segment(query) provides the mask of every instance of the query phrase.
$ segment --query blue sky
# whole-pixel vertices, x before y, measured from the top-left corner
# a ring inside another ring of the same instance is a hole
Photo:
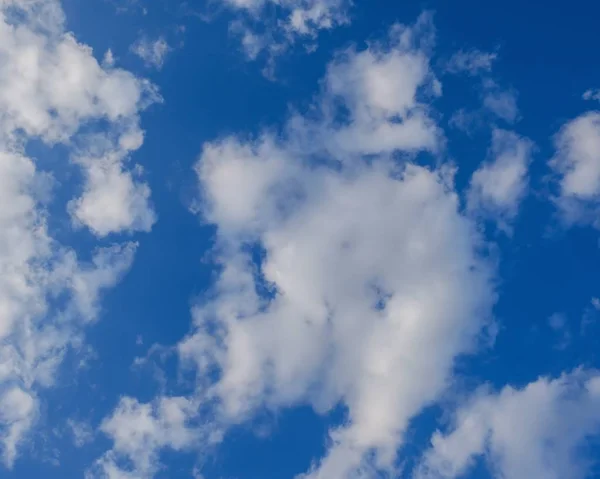
[[[589,0],[538,5],[515,2],[395,2],[380,0],[160,0],[1,0],[0,25],[0,478],[400,479],[599,478],[600,424],[600,70],[597,59],[599,7]]]

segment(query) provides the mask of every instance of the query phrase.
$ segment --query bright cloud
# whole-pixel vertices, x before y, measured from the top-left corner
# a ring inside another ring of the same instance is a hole
[[[44,162],[26,155],[28,141],[37,140],[49,147],[59,143],[79,155],[73,159],[82,169],[85,179],[82,196],[73,200],[73,217],[99,235],[123,231],[148,230],[154,220],[148,201],[148,189],[143,183],[134,181],[125,164],[128,153],[141,145],[138,112],[157,96],[152,86],[123,70],[102,68],[95,59],[90,48],[77,42],[64,28],[64,17],[59,3],[52,0],[3,0],[0,5],[0,272],[0,443],[3,463],[8,467],[12,466],[27,435],[40,411],[40,392],[54,384],[59,365],[68,350],[81,344],[83,327],[97,317],[101,292],[115,285],[131,265],[137,244],[132,242],[105,246],[90,252],[91,261],[79,261],[73,249],[56,241],[50,234],[48,205],[55,183]],[[94,122],[106,122],[109,126],[101,146],[87,134],[78,134],[84,127],[94,128]],[[107,162],[111,165],[110,175],[94,174]],[[107,210],[107,197],[122,203]]]
[[[172,346],[150,345],[162,331],[133,331],[136,352],[149,345],[144,365],[156,354],[174,361],[163,369],[158,392],[128,384],[127,391],[101,391],[101,409],[69,411],[55,437],[66,431],[78,451],[92,450],[95,458],[83,475],[88,479],[149,479],[163,475],[204,477],[205,456],[238,428],[297,407],[307,407],[329,424],[322,451],[298,473],[297,479],[459,478],[483,466],[496,478],[584,479],[592,462],[586,451],[589,438],[600,434],[600,377],[595,369],[572,369],[555,379],[543,377],[523,386],[481,387],[467,394],[463,383],[473,380],[463,368],[498,332],[494,309],[504,270],[497,265],[507,243],[517,252],[509,268],[524,261],[521,251],[534,246],[535,226],[527,228],[527,244],[518,243],[518,218],[539,165],[533,165],[534,142],[518,133],[515,125],[521,118],[517,91],[493,75],[497,54],[468,48],[437,58],[432,14],[423,13],[413,25],[393,24],[382,37],[338,50],[326,67],[308,106],[299,101],[281,124],[252,131],[225,129],[215,113],[215,130],[228,132],[205,140],[194,166],[199,195],[192,209],[213,234],[213,280],[194,301],[190,331]],[[157,219],[143,169],[132,157],[142,154],[146,135],[140,124],[141,112],[161,99],[156,86],[117,66],[122,45],[111,45],[101,60],[69,32],[58,0],[0,0],[0,319],[0,460],[10,469],[45,412],[44,392],[57,383],[59,368],[67,352],[81,349],[86,327],[100,316],[102,292],[115,286],[131,266],[138,244],[135,240],[113,243],[119,236],[151,231]],[[351,22],[352,0],[223,0],[219,3],[234,14],[228,28],[240,37],[248,58],[267,57],[267,73],[272,73],[274,58],[298,44],[313,50],[320,33]],[[565,224],[600,224],[600,112],[588,112],[565,123],[554,138],[556,152],[548,163],[553,194],[539,200],[555,204]],[[575,332],[568,306],[555,305],[538,318],[539,330],[562,348],[582,339],[600,302],[594,296]],[[30,144],[62,151],[81,181],[56,203],[60,185],[39,154],[30,153]],[[139,37],[129,49],[149,67],[161,69],[171,48],[164,38]],[[447,409],[425,449],[415,452],[413,428],[434,405]],[[485,141],[475,158],[483,160],[463,173],[460,155],[475,151],[475,134],[456,142],[440,126],[448,123],[468,131],[485,128]],[[447,84],[466,81],[476,97],[470,106],[460,94],[448,99]],[[177,281],[177,258],[165,256],[160,281]],[[54,227],[54,212],[61,207],[75,239]],[[193,455],[172,472],[168,462],[173,452]],[[485,222],[492,222],[509,235],[493,237]],[[165,236],[155,236],[158,254],[168,251]],[[456,100],[454,115],[440,109]],[[582,98],[593,101],[597,92],[590,90]],[[176,88],[164,89],[181,102]],[[344,420],[331,424],[341,410]],[[157,16],[135,1],[148,16]]]
[[[373,44],[364,51],[347,50],[330,64],[317,105],[320,111],[315,120],[295,115],[289,121],[284,140],[266,133],[249,142],[234,136],[205,144],[197,169],[203,196],[202,215],[217,227],[216,258],[222,269],[210,299],[194,308],[194,331],[177,346],[182,361],[197,371],[198,381],[195,397],[201,404],[212,404],[215,430],[245,421],[265,407],[272,410],[305,403],[323,415],[342,403],[348,410],[348,424],[330,431],[331,447],[305,477],[339,479],[370,470],[391,471],[409,421],[440,396],[449,384],[455,358],[474,350],[494,304],[493,267],[477,253],[484,244],[473,221],[461,214],[450,167],[426,168],[409,161],[393,162],[390,153],[436,151],[440,132],[417,96],[437,94],[427,55],[431,37],[429,17],[422,17],[414,27],[394,26],[385,44]],[[147,441],[116,422],[108,434],[116,440],[106,457],[123,454],[136,465],[140,478],[149,475],[145,457],[138,461],[138,450],[148,451],[173,446],[170,442]],[[104,463],[104,473],[110,475],[115,462]],[[264,254],[260,265],[253,260],[253,251]],[[208,381],[207,372],[217,371],[217,381]],[[341,123],[335,110],[349,113]]]
[[[539,478],[546,479],[572,478],[581,479],[588,477],[590,463],[585,458],[585,445],[587,438],[600,432],[600,377],[596,371],[578,370],[555,379],[541,378],[519,389],[508,386],[497,393],[482,389],[463,407],[456,413],[451,431],[446,434],[438,432],[432,437],[432,449],[427,452],[415,478],[420,479],[446,479],[463,477],[474,464],[477,457],[484,457],[493,477],[517,479]]]
[[[18,141],[15,136],[19,131],[50,144],[58,142],[67,143],[84,124],[104,119],[111,123],[111,130],[99,148],[97,138],[77,140],[83,153],[77,157],[90,156],[101,157],[95,162],[78,161],[87,179],[82,196],[74,201],[78,206],[72,210],[76,220],[102,234],[136,229],[147,230],[154,221],[148,199],[147,187],[141,183],[134,185],[131,174],[126,171],[124,162],[129,152],[141,147],[141,139],[134,147],[118,139],[140,136],[138,112],[143,108],[159,98],[153,86],[123,70],[100,66],[88,46],[79,44],[71,34],[64,31],[64,20],[58,3],[53,0],[36,0],[32,2],[4,2],[0,26],[0,57],[2,64],[0,79],[0,108],[3,112],[0,125],[5,142]],[[124,214],[114,209],[115,217],[106,212],[96,212],[112,199],[111,194],[115,190],[129,212]],[[14,24],[8,17],[8,8],[20,8],[24,16],[22,23]],[[104,163],[103,173],[99,173],[97,163]]]
[[[159,469],[157,451],[167,446],[175,450],[185,450],[198,442],[197,430],[188,426],[188,419],[193,409],[193,405],[187,398],[159,398],[152,404],[141,404],[135,400],[123,398],[112,416],[103,422],[100,429],[112,438],[115,444],[113,450],[98,460],[93,469],[86,474],[86,478],[102,477],[108,479],[119,479],[152,477]],[[129,460],[133,466],[130,470],[125,466],[120,465],[123,460]]]

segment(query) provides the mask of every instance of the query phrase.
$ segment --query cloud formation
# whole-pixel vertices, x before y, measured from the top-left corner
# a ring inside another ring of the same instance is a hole
[[[220,0],[228,8],[242,16],[231,23],[231,32],[240,38],[243,50],[248,58],[254,60],[262,53],[266,54],[268,61],[265,73],[272,74],[274,60],[296,42],[300,41],[312,44],[321,30],[329,30],[350,22],[349,11],[353,2],[349,0]],[[268,13],[275,11],[277,20],[271,21],[267,20],[274,17]]]
[[[182,363],[197,374],[195,400],[211,409],[215,432],[243,422],[265,409],[273,411],[305,403],[322,415],[342,404],[347,411],[347,423],[330,431],[330,448],[304,476],[314,478],[374,477],[375,471],[393,471],[397,450],[402,446],[407,425],[423,408],[437,400],[449,384],[455,358],[474,350],[491,314],[494,268],[479,253],[484,244],[473,221],[461,213],[451,167],[425,168],[410,159],[418,152],[436,152],[441,136],[425,105],[417,98],[439,94],[437,81],[430,70],[428,56],[432,36],[430,18],[423,15],[413,27],[395,25],[385,40],[362,51],[346,50],[330,64],[312,116],[292,115],[282,139],[265,132],[249,142],[233,135],[204,145],[197,169],[203,199],[201,207],[203,218],[217,227],[215,258],[222,270],[209,297],[194,308],[194,329],[177,347]],[[149,450],[137,435],[126,435],[116,421],[110,437],[127,437],[128,445],[116,443],[99,464],[103,473],[116,478],[118,460],[102,462],[118,453],[138,465],[137,450]],[[122,469],[123,473],[147,477],[158,465],[147,468],[144,461],[135,469]],[[153,450],[173,446],[167,442],[149,442]],[[393,160],[395,154],[404,154],[404,161]],[[108,421],[120,416],[119,409]]]
[[[492,477],[518,479],[538,478],[543,479],[555,479],[564,478],[583,479],[588,475],[590,463],[585,456],[585,443],[588,438],[600,432],[600,377],[597,371],[577,370],[571,373],[566,373],[557,379],[541,378],[519,389],[508,386],[496,393],[484,388],[477,392],[468,403],[456,412],[451,431],[445,434],[438,432],[432,437],[432,448],[426,454],[414,479],[448,479],[462,477],[473,467],[477,457],[484,457]]]
[[[50,145],[57,143],[69,144],[82,126],[101,120],[109,121],[110,131],[79,136],[74,161],[82,168],[86,180],[81,197],[73,199],[72,212],[75,221],[88,227],[101,236],[114,232],[138,230],[147,231],[154,221],[146,185],[136,182],[124,165],[129,153],[139,148],[144,137],[139,127],[139,111],[159,98],[155,88],[149,83],[123,70],[101,66],[94,57],[90,48],[77,42],[71,33],[64,31],[64,19],[58,2],[54,0],[16,1],[8,0],[3,3],[0,27],[0,57],[2,61],[2,73],[0,77],[0,108],[3,113],[0,122],[4,142],[22,143],[21,132],[28,137],[37,138]],[[117,199],[121,200],[125,213],[114,208],[105,211],[104,207],[114,200],[110,195],[117,190]],[[14,11],[19,11],[18,22],[13,21]]]
[[[156,98],[154,87],[124,70],[100,67],[90,48],[77,42],[64,28],[64,17],[59,2],[52,0],[3,0],[0,4],[0,379],[0,444],[3,463],[10,468],[19,454],[19,447],[38,416],[40,391],[54,384],[61,361],[67,350],[80,347],[84,326],[98,317],[100,293],[115,285],[131,265],[137,244],[133,242],[105,246],[90,252],[91,261],[81,262],[71,247],[59,243],[50,235],[48,207],[57,184],[44,160],[27,156],[27,146],[31,140],[38,140],[47,148],[60,144],[73,154],[72,161],[81,167],[85,179],[81,196],[72,200],[70,209],[74,220],[100,236],[123,231],[148,230],[154,220],[148,201],[148,186],[135,180],[124,164],[129,152],[139,148],[143,135],[138,125],[140,109]],[[97,122],[106,122],[108,129],[97,128]],[[120,205],[108,208],[116,200]]]
[[[86,473],[86,479],[90,479],[98,477],[110,479],[135,479],[153,477],[159,469],[157,453],[160,449],[167,447],[177,451],[184,450],[198,444],[198,429],[189,426],[188,419],[194,412],[194,403],[184,397],[172,398],[160,397],[152,404],[142,404],[132,398],[123,398],[112,415],[102,423],[101,430],[114,440],[114,448],[97,461],[93,468]],[[128,461],[133,465],[130,471],[120,463]]]

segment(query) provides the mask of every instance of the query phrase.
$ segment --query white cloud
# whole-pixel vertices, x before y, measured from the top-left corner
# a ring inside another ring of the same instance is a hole
[[[51,0],[37,0],[30,2],[4,2],[0,17],[0,109],[3,113],[0,122],[4,142],[15,141],[19,131],[30,137],[36,137],[49,144],[58,142],[69,143],[82,125],[99,120],[107,120],[111,125],[111,134],[107,136],[107,142],[113,145],[105,149],[114,153],[111,158],[97,161],[118,163],[110,175],[99,176],[92,173],[91,162],[79,162],[88,180],[97,182],[85,186],[83,196],[76,201],[102,203],[115,187],[123,196],[125,208],[134,202],[138,207],[127,224],[117,220],[109,229],[116,232],[133,229],[139,224],[146,230],[148,221],[137,216],[148,218],[152,213],[147,201],[139,192],[148,188],[142,183],[124,189],[123,184],[131,182],[131,175],[125,170],[124,161],[132,149],[120,144],[118,138],[138,133],[139,111],[158,98],[153,86],[123,70],[101,66],[94,57],[90,48],[77,42],[71,33],[64,32],[59,2]],[[80,216],[79,220],[94,230],[99,230],[95,216]],[[8,17],[13,11],[8,8],[22,8],[23,17],[16,23]],[[86,145],[81,140],[79,148],[84,149]],[[95,146],[87,145],[92,151]],[[54,17],[47,12],[54,12]]]
[[[188,426],[188,418],[195,406],[186,398],[159,398],[152,404],[142,404],[129,398],[123,398],[110,418],[106,419],[100,429],[114,441],[114,448],[97,461],[93,468],[86,474],[86,478],[126,479],[124,478],[138,479],[152,477],[159,469],[157,450],[167,446],[175,450],[186,450],[198,441],[197,430]],[[133,467],[127,467],[127,460]]]
[[[313,41],[321,30],[329,30],[341,25],[347,24],[350,20],[348,12],[352,4],[352,0],[221,0],[223,4],[230,9],[241,13],[242,17],[232,23],[231,32],[241,38],[243,48],[248,58],[254,60],[264,50],[269,57],[269,70],[272,70],[274,57],[279,55],[295,42],[305,40]],[[270,21],[273,16],[265,13],[274,9],[277,13],[277,18]]]
[[[555,137],[556,153],[549,163],[558,180],[559,192],[554,199],[560,211],[562,217],[567,224],[580,223],[590,223],[598,227],[600,223],[597,218],[600,211],[600,112],[588,112],[566,123]]]
[[[229,7],[246,11],[252,16],[260,16],[264,8],[270,4],[280,9],[285,16],[280,26],[290,35],[301,35],[314,36],[318,30],[332,28],[348,21],[347,10],[352,2],[345,0],[221,0]]]
[[[117,143],[101,135],[88,138],[83,150],[74,156],[74,161],[83,167],[86,181],[83,195],[68,205],[75,224],[87,225],[96,235],[101,237],[113,232],[150,231],[156,219],[154,212],[149,206],[150,189],[147,185],[136,181],[137,173],[124,170],[124,161],[129,152],[139,149],[143,142],[143,134],[138,128],[121,135]]]
[[[410,162],[394,162],[391,154],[435,151],[440,140],[437,127],[417,98],[426,95],[435,79],[430,75],[426,50],[431,37],[429,17],[422,17],[413,28],[394,26],[384,46],[373,43],[366,51],[344,51],[329,67],[311,119],[294,114],[287,125],[285,138],[276,138],[267,133],[250,142],[232,136],[205,145],[197,168],[203,199],[201,210],[205,219],[217,226],[216,258],[222,269],[210,298],[194,308],[194,331],[177,346],[182,361],[198,373],[197,402],[211,407],[216,429],[248,420],[263,407],[273,410],[306,403],[323,414],[342,404],[348,408],[348,424],[331,432],[331,446],[308,476],[342,479],[370,468],[391,471],[409,421],[447,389],[456,356],[473,351],[494,303],[492,266],[477,253],[483,244],[474,223],[459,212],[460,203],[452,182],[452,169],[446,166],[429,169]],[[138,450],[152,451],[171,444],[142,440],[116,423],[109,433],[116,441],[108,457],[121,451],[146,475],[145,460],[136,460]],[[264,250],[264,259],[259,266],[253,262],[252,248]]]
[[[510,224],[517,214],[520,203],[526,194],[528,187],[528,169],[533,144],[530,141],[514,133],[498,129],[492,131],[492,143],[489,153],[489,160],[485,162],[473,173],[467,197],[467,207],[472,213],[493,219],[497,222],[500,229],[510,230]]]
[[[472,76],[479,75],[483,73],[489,73],[495,60],[498,58],[496,53],[483,52],[475,49],[467,51],[462,50],[456,53],[451,57],[446,66],[446,70],[450,73],[466,73]]]
[[[0,442],[2,446],[2,459],[5,464],[11,466],[14,462],[17,455],[17,448],[33,422],[37,413],[36,399],[31,394],[16,386],[14,386],[3,392],[0,398]]]
[[[50,236],[48,204],[55,183],[50,173],[43,170],[43,151],[40,160],[26,156],[28,141],[35,140],[48,147],[62,142],[84,173],[83,195],[72,203],[85,209],[74,209],[78,220],[100,234],[149,228],[151,211],[147,202],[147,186],[134,180],[124,165],[129,152],[139,148],[143,136],[138,124],[138,112],[157,97],[153,87],[125,71],[99,65],[90,48],[77,42],[64,28],[64,17],[58,0],[5,0],[0,3],[0,269],[0,444],[3,463],[10,468],[18,456],[19,446],[25,440],[39,413],[42,390],[55,384],[57,370],[67,350],[81,347],[84,326],[97,317],[101,292],[114,286],[132,264],[136,243],[117,244],[89,252],[92,261],[82,263],[71,248],[56,241]],[[92,213],[100,208],[107,209],[106,197],[115,195],[122,206],[98,216]],[[79,133],[85,127],[96,131],[101,123],[106,125],[101,148],[97,138]],[[94,177],[95,171],[108,163],[112,166],[111,175]],[[142,199],[135,195],[140,191],[145,192]]]
[[[136,41],[131,47],[131,51],[142,59],[146,65],[160,70],[163,67],[167,54],[172,50],[165,39],[161,36],[155,40],[151,40],[144,36]]]
[[[426,105],[417,101],[417,93],[436,94],[435,87],[437,83],[430,69],[427,54],[430,40],[431,18],[424,14],[411,30],[397,24],[389,31],[389,45],[372,44],[369,49],[357,53],[353,50],[346,51],[329,65],[325,80],[328,98],[332,103],[340,100],[347,106],[352,121],[350,125],[337,131],[325,131],[330,149],[336,153],[378,154],[399,149],[415,151],[425,149],[432,151],[437,149],[440,135],[433,121],[429,118]],[[324,105],[329,109],[333,105]]]
[[[589,463],[583,448],[589,436],[600,433],[600,375],[595,371],[578,370],[570,374],[564,374],[558,379],[541,378],[521,389],[506,387],[497,394],[484,389],[480,391],[463,407],[456,413],[451,432],[444,434],[437,432],[432,439],[432,446],[415,475],[415,479],[446,479],[464,477],[473,465],[477,457],[484,456],[493,477],[517,479],[539,478],[544,479],[582,479],[587,477]]]

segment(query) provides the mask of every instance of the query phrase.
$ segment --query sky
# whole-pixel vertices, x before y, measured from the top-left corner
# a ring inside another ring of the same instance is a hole
[[[600,32],[596,26],[600,8],[593,0],[534,2],[319,0],[0,0],[0,478],[165,479],[600,479],[600,111]]]

